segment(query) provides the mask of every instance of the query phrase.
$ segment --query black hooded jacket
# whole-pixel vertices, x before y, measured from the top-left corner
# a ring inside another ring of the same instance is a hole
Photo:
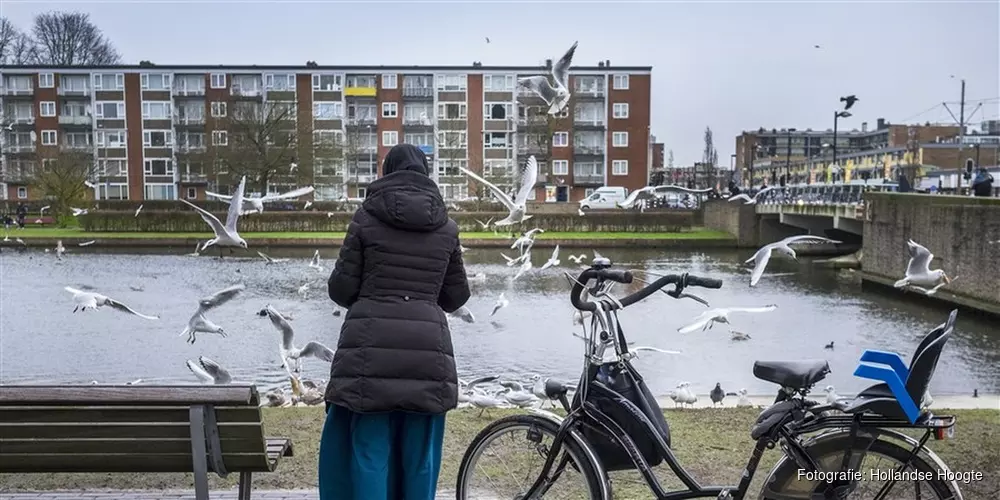
[[[426,156],[415,146],[403,144],[391,149],[383,163],[383,177],[370,184],[364,204],[354,215],[328,283],[330,299],[348,310],[342,327],[326,393],[326,401],[362,413],[400,411],[439,414],[457,407],[457,375],[452,343],[445,312],[454,312],[468,301],[470,293],[460,249],[457,224],[450,219],[437,186],[429,177]]]

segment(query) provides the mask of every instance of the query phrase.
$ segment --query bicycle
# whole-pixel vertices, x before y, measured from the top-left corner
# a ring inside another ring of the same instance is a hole
[[[601,257],[575,279],[566,274],[573,283],[570,300],[576,309],[591,313],[590,328],[583,326],[587,344],[584,370],[571,403],[567,397],[569,386],[549,378],[545,383],[545,395],[551,400],[558,400],[566,412],[565,417],[539,409],[493,421],[474,438],[464,454],[457,479],[457,499],[483,498],[470,481],[477,470],[487,470],[479,462],[489,445],[505,433],[527,441],[533,457],[545,459],[540,473],[527,475],[514,494],[487,498],[535,499],[551,493],[563,474],[580,473],[582,481],[566,483],[570,498],[612,499],[612,485],[608,471],[638,470],[653,497],[662,500],[705,498],[744,500],[765,450],[779,448],[783,455],[765,477],[758,499],[770,500],[804,500],[856,498],[963,499],[961,491],[943,461],[925,445],[932,435],[937,440],[952,438],[956,421],[955,416],[935,416],[924,408],[914,424],[909,421],[886,383],[874,385],[853,398],[826,405],[807,399],[810,390],[831,371],[826,361],[754,362],[753,373],[758,378],[780,386],[774,403],[761,412],[750,432],[755,445],[737,486],[703,486],[680,465],[670,448],[669,429],[660,410],[633,365],[617,312],[660,291],[676,299],[705,300],[685,292],[686,287],[721,288],[723,281],[686,274],[662,276],[635,292],[619,300],[609,293],[615,283],[628,284],[634,280],[630,271],[611,269],[611,261]],[[944,347],[953,330],[957,311],[923,338],[912,358],[905,388],[920,403]],[[873,457],[897,462],[887,482],[870,497],[860,490],[873,484],[862,467],[865,460]],[[687,489],[667,492],[650,468],[664,461]],[[896,429],[923,429],[922,439],[912,438]],[[607,348],[614,347],[615,360],[604,361]],[[551,445],[540,444],[545,437],[551,438]],[[505,462],[508,475],[516,475]],[[584,291],[597,302],[583,298]]]

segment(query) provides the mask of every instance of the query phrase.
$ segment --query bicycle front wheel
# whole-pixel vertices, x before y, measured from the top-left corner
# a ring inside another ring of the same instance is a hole
[[[848,466],[853,477],[807,474],[791,459],[784,457],[771,472],[765,481],[759,500],[810,500],[822,497],[828,486],[824,479],[841,480],[835,485],[837,492],[829,498],[844,500],[935,500],[952,500],[962,498],[960,492],[952,490],[949,482],[938,477],[939,470],[918,453],[911,458],[911,448],[874,436],[870,448],[857,447],[852,451]],[[808,446],[807,451],[817,464],[820,471],[840,471],[846,450],[853,445],[846,432]]]
[[[558,428],[556,424],[547,419],[532,415],[513,415],[495,421],[482,430],[473,440],[467,449],[460,466],[456,487],[458,500],[487,498],[492,499],[517,500],[522,498],[540,475]],[[538,496],[547,499],[583,499],[600,500],[601,480],[596,469],[579,446],[570,439],[563,441],[559,455],[554,462],[545,484]]]

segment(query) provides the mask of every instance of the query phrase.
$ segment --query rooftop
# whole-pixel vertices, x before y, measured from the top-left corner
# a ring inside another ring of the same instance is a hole
[[[306,72],[328,72],[343,71],[362,72],[366,71],[377,72],[395,71],[399,72],[462,71],[473,73],[481,73],[510,71],[523,72],[547,72],[547,67],[543,65],[509,66],[491,66],[475,63],[467,65],[320,65],[311,63],[300,65],[190,65],[185,64],[173,65],[143,64],[59,66],[55,65],[10,65],[0,68],[0,72],[34,72],[50,70],[59,70],[63,72],[104,71],[137,71],[208,72],[215,71],[238,72],[278,72],[283,71]],[[651,72],[653,66],[613,66],[601,63],[595,66],[572,66],[570,72]]]

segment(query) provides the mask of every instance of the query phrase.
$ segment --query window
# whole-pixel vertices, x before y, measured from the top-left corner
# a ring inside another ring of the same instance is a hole
[[[488,132],[483,135],[485,149],[486,148],[507,148],[509,145],[508,137],[506,132]]]
[[[27,188],[23,186],[19,186],[17,189],[17,197],[20,199],[27,199]]]
[[[105,102],[96,102],[96,117],[107,119],[123,119],[125,116],[125,103],[122,101],[105,101]]]
[[[296,87],[295,82],[295,74],[264,74],[264,85],[266,89],[280,91],[288,91],[295,90]]]
[[[343,116],[343,103],[338,101],[336,102],[315,102],[313,105],[313,118],[316,120],[330,120],[341,119]]]
[[[612,175],[621,176],[628,175],[628,160],[612,160]]]
[[[613,77],[613,89],[618,90],[629,90],[629,74],[615,74]]]
[[[569,175],[569,165],[567,160],[552,160],[552,175]]]
[[[556,132],[553,134],[552,145],[554,147],[568,147],[568,132]]]
[[[483,170],[482,175],[486,177],[506,177],[512,175],[514,171],[512,160],[502,159],[487,159],[483,161]],[[506,188],[506,185],[501,187]]]
[[[486,119],[505,120],[509,117],[513,118],[513,103],[495,103],[484,103],[484,116]]]
[[[440,75],[436,75],[436,88],[440,91],[465,91],[467,87],[467,74],[453,75]]]
[[[314,133],[314,143],[318,145],[323,145],[330,146],[343,144],[343,132],[339,130],[316,130]]]
[[[145,200],[169,200],[176,199],[174,195],[176,186],[172,184],[145,184]]]
[[[398,114],[398,106],[396,102],[386,102],[382,104],[382,117],[387,118],[396,118]]]
[[[41,136],[42,145],[48,146],[52,146],[57,145],[57,131],[53,130],[43,130]]]
[[[147,74],[145,73],[140,75],[140,85],[142,90],[170,90],[170,74],[163,73],[153,74]]]
[[[228,135],[227,131],[212,131],[212,146],[224,146],[228,145]]]
[[[172,147],[173,143],[173,133],[170,131],[143,131],[143,143],[144,147]]]
[[[61,77],[59,86],[61,92],[73,92],[78,93],[85,92],[89,92],[89,79],[87,75],[65,75]]]
[[[593,195],[596,191],[596,189],[594,188],[586,188],[585,191],[585,198],[588,198]]]
[[[85,103],[76,101],[68,101],[64,100],[59,107],[61,112],[59,115],[69,117],[91,117],[90,109],[90,105],[89,101]]]
[[[513,91],[515,86],[515,80],[514,75],[494,74],[488,74],[483,76],[483,85],[484,91]]]
[[[466,119],[467,115],[467,105],[464,103],[457,103],[453,102],[451,103],[438,103],[438,107],[437,118],[440,120],[459,120]]]
[[[53,73],[40,73],[38,76],[39,88],[54,88],[54,77]]]
[[[167,101],[147,101],[142,103],[142,119],[171,119],[171,102]]]
[[[397,89],[397,74],[382,74],[382,89]]]
[[[365,187],[358,187],[357,190],[359,199],[360,198],[366,198],[367,192],[367,188]]]
[[[210,85],[212,89],[222,89],[226,87],[226,74],[222,73],[212,73],[210,77]]]
[[[178,147],[187,150],[200,149],[205,147],[205,137],[204,133],[198,132],[182,132],[177,136],[176,141]]]
[[[440,131],[438,134],[438,139],[439,147],[443,149],[461,149],[466,148],[467,140],[466,132],[456,131]]]
[[[89,133],[69,132],[71,133],[65,133],[63,137],[64,146],[69,148],[78,149],[89,149],[91,146],[91,134]]]
[[[346,86],[349,88],[376,88],[376,78],[372,75],[351,75],[346,78]]]
[[[312,77],[312,86],[313,90],[328,91],[336,91],[342,88],[342,75],[326,75],[314,74]]]
[[[56,105],[54,101],[43,101],[39,103],[39,115],[42,117],[52,117],[56,116]]]
[[[613,147],[628,147],[628,132],[613,132],[612,137]]]
[[[196,188],[192,187],[188,187],[187,189],[186,187],[186,198],[189,199],[196,199],[197,197],[197,192]]]
[[[112,148],[122,148],[126,147],[126,130],[98,130],[96,133],[96,142],[99,147]]]
[[[431,146],[435,144],[434,134],[431,132],[427,132],[423,133],[406,133],[404,136],[404,143],[420,146]]]
[[[211,116],[219,118],[227,116],[227,103],[219,101],[212,101],[210,108]]]
[[[144,174],[148,176],[160,176],[173,175],[174,173],[173,163],[171,159],[167,158],[163,158],[161,159],[148,159],[144,160]]]
[[[411,124],[431,125],[434,114],[433,104],[427,103],[406,103],[404,105],[403,112],[404,122]]]
[[[459,176],[463,174],[458,167],[467,168],[467,159],[439,159],[437,162],[438,175],[447,177],[454,176]]]
[[[382,140],[383,146],[388,147],[394,146],[398,144],[398,131],[384,131],[382,134]]]
[[[109,73],[107,74],[97,74],[93,75],[94,85],[95,90],[120,90],[124,89],[124,73]]]
[[[613,103],[613,118],[618,119],[627,119],[629,116],[629,103]]]

